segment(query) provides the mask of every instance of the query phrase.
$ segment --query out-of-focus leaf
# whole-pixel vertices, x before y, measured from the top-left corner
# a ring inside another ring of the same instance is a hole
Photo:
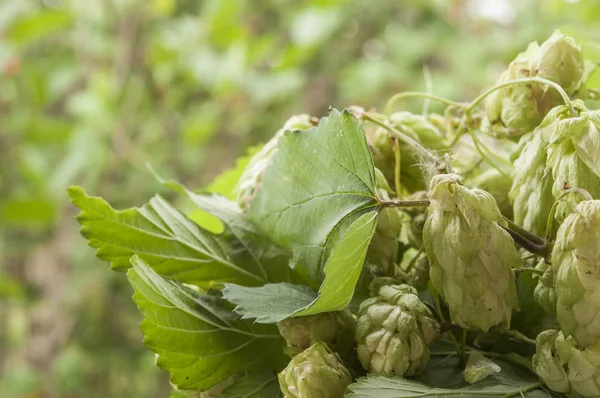
[[[0,300],[5,299],[19,299],[23,297],[25,292],[22,284],[21,284],[15,279],[1,270],[0,271]]]
[[[14,198],[0,202],[0,219],[2,224],[15,226],[36,227],[43,227],[51,225],[54,221],[56,216],[56,204],[51,198],[41,199],[31,198],[18,199]]]
[[[69,27],[73,21],[72,17],[68,12],[62,11],[42,11],[38,13],[21,17],[11,24],[6,33],[6,37],[15,44],[24,45],[31,44],[42,37],[47,36]]]

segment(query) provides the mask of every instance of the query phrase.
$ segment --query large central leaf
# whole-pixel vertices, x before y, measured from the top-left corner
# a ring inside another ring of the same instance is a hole
[[[279,140],[277,150],[270,162],[256,197],[251,200],[248,212],[250,217],[263,233],[276,243],[292,251],[297,269],[303,275],[310,286],[316,289],[324,278],[323,269],[330,251],[341,239],[350,225],[362,215],[377,208],[378,204],[375,194],[375,175],[373,162],[362,128],[354,116],[347,111],[331,110],[329,116],[321,119],[318,127],[296,132],[287,131]]]

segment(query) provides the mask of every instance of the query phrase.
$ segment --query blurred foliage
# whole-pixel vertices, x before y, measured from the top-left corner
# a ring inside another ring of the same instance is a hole
[[[168,397],[167,377],[154,366],[152,354],[143,347],[137,312],[129,298],[131,291],[122,275],[109,273],[106,266],[95,262],[75,230],[74,209],[67,204],[65,186],[75,182],[123,207],[141,202],[162,188],[145,168],[148,163],[165,175],[174,175],[188,186],[204,187],[249,146],[265,140],[293,113],[307,112],[320,117],[330,106],[381,106],[391,94],[404,90],[428,90],[453,99],[471,98],[484,86],[493,83],[507,62],[531,40],[543,40],[558,26],[579,37],[599,37],[600,7],[596,1],[532,0],[407,0],[403,2],[331,0],[97,0],[0,1],[0,320],[0,397]],[[401,104],[410,110],[420,111],[421,103]]]

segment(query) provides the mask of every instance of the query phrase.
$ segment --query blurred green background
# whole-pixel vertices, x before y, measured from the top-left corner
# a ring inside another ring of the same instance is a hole
[[[170,389],[166,375],[153,365],[153,354],[144,348],[138,324],[141,318],[130,299],[131,291],[123,275],[110,272],[78,234],[74,207],[68,202],[65,187],[76,182],[93,194],[104,196],[119,208],[139,205],[162,188],[145,168],[148,162],[163,175],[174,176],[190,187],[201,188],[229,166],[250,146],[264,141],[292,114],[304,112],[321,117],[329,106],[382,106],[390,95],[403,90],[427,90],[457,100],[469,99],[494,82],[507,63],[532,40],[544,40],[557,26],[580,38],[600,39],[600,3],[596,0],[407,0],[403,1],[289,0],[0,0],[0,397],[168,397]],[[420,111],[420,102],[403,104],[410,110]]]

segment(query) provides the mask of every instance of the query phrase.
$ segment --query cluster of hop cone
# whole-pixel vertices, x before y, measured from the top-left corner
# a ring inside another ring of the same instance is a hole
[[[370,286],[371,295],[353,309],[289,319],[279,323],[279,330],[287,342],[291,362],[278,376],[284,397],[343,397],[359,367],[368,373],[399,377],[416,376],[427,367],[431,344],[453,332],[441,332],[440,323],[449,323],[471,332],[487,332],[492,329],[509,330],[512,316],[519,308],[515,273],[525,268],[536,274],[535,300],[548,314],[550,328],[537,334],[533,369],[549,389],[573,397],[600,397],[600,117],[594,92],[585,86],[590,70],[576,41],[556,31],[544,44],[532,44],[512,62],[499,78],[498,85],[517,79],[539,77],[558,84],[562,91],[534,82],[502,86],[486,97],[485,112],[473,116],[469,128],[492,135],[513,145],[510,171],[482,167],[442,173],[429,166],[413,147],[390,139],[389,129],[380,128],[367,135],[377,173],[377,192],[380,198],[429,199],[428,208],[385,208],[381,213],[359,284]],[[454,150],[450,132],[462,127],[457,113],[418,115],[399,111],[389,116],[389,124],[436,154]],[[239,183],[239,202],[243,205],[255,187],[283,131],[313,127],[315,120],[306,115],[296,116],[252,159]],[[444,310],[436,312],[421,301],[419,294],[430,284],[440,296]],[[413,258],[407,267],[400,267],[403,250],[413,247]],[[535,252],[535,256],[526,256],[523,247]],[[392,189],[400,176],[403,184]],[[449,320],[439,318],[445,311]]]

